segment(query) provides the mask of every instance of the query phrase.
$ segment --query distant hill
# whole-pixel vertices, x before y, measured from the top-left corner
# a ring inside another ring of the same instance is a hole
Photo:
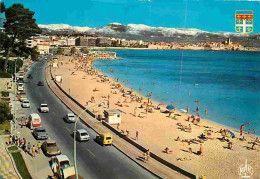
[[[92,34],[131,40],[155,41],[174,42],[192,42],[215,41],[225,41],[223,40],[230,37],[233,42],[237,42],[245,46],[254,47],[260,47],[260,34],[247,35],[243,35],[235,33],[219,32],[208,32],[193,28],[173,28],[157,27],[153,27],[141,24],[131,24],[125,25],[118,23],[111,23],[106,26],[98,28],[81,27],[66,25],[68,24],[61,24],[39,25],[42,30],[44,34],[81,34],[94,35]]]

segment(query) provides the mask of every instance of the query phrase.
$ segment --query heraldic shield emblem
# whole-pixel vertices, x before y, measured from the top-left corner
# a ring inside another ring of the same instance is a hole
[[[236,32],[241,33],[249,33],[253,32],[253,21],[254,17],[253,12],[252,10],[236,10],[235,13],[235,28]]]

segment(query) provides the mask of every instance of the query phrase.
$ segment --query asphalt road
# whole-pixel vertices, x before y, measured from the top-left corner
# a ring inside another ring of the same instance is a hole
[[[45,127],[49,135],[49,138],[55,140],[60,148],[62,153],[68,156],[72,164],[73,162],[73,140],[72,133],[74,125],[64,122],[63,117],[70,111],[55,95],[47,85],[45,78],[45,70],[46,61],[45,60],[33,64],[28,73],[32,74],[33,79],[25,79],[25,85],[27,96],[31,103],[31,108],[26,111],[27,115],[31,113],[38,113],[42,119],[43,126]],[[111,146],[102,147],[93,140],[97,134],[92,130],[80,122],[79,121],[77,129],[84,128],[88,131],[91,137],[91,140],[87,142],[77,142],[77,165],[79,174],[85,178],[114,179],[118,178],[123,179],[133,179],[156,178],[156,177],[132,161],[115,148]],[[50,113],[39,113],[37,109],[41,103],[47,103],[50,109]],[[44,81],[45,86],[37,86],[38,81]]]

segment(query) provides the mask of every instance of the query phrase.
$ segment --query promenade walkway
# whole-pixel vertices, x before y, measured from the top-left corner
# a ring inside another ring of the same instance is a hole
[[[11,179],[9,178],[15,179],[19,179],[19,178],[15,170],[11,159],[8,153],[5,148],[6,146],[7,138],[4,137],[6,136],[0,136],[0,178],[7,179]]]

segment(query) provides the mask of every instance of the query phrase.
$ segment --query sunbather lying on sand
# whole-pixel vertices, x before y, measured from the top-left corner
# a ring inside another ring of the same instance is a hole
[[[173,152],[167,147],[162,151],[167,154],[171,154]]]

